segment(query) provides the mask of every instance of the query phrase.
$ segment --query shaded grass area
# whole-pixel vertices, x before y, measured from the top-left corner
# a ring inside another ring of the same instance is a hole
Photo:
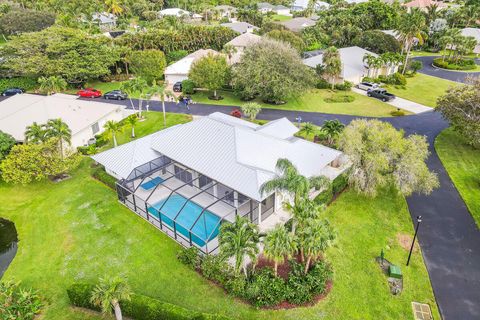
[[[388,91],[400,97],[431,107],[435,108],[437,99],[444,94],[448,88],[461,84],[454,82],[418,73],[413,78],[407,78],[407,85],[404,87],[390,85],[385,87]]]
[[[436,151],[454,184],[465,202],[476,223],[480,228],[480,150],[467,145],[463,137],[451,128],[448,128],[438,135],[435,141],[435,147]]]
[[[375,99],[370,98],[353,92],[335,91],[335,92],[325,89],[314,89],[307,92],[299,98],[289,100],[286,104],[278,105],[267,104],[257,99],[256,102],[260,103],[263,108],[267,108],[304,111],[341,114],[362,116],[383,117],[387,117],[391,116],[390,112],[397,110],[392,106]],[[205,91],[200,91],[192,95],[192,99],[196,102],[208,104],[229,105],[240,106],[246,102],[242,100],[231,92],[227,91],[220,91],[219,94],[225,99],[216,101],[208,99],[210,93]],[[356,99],[352,102],[328,103],[323,99],[339,97],[345,95],[353,96]]]
[[[314,306],[287,310],[257,310],[226,295],[223,290],[205,280],[199,275],[178,262],[175,255],[181,248],[175,242],[117,202],[116,193],[91,177],[91,161],[86,159],[70,179],[57,184],[46,182],[23,186],[11,186],[0,183],[0,200],[2,204],[2,216],[16,223],[20,241],[17,255],[4,277],[19,280],[25,285],[39,290],[47,305],[42,319],[55,320],[71,319],[76,320],[101,319],[97,314],[84,313],[70,307],[66,293],[67,286],[76,281],[95,281],[106,274],[124,274],[134,291],[195,310],[227,315],[240,319],[412,319],[411,301],[427,302],[432,306],[435,319],[439,319],[427,273],[420,253],[414,253],[410,267],[403,267],[408,252],[397,244],[396,238],[399,233],[413,234],[413,228],[404,199],[392,191],[385,190],[375,199],[366,198],[351,191],[344,192],[325,214],[337,230],[337,243],[325,253],[335,272],[333,288],[327,298]],[[404,292],[399,296],[391,296],[385,277],[374,260],[384,247],[387,259],[401,266],[404,274]]]

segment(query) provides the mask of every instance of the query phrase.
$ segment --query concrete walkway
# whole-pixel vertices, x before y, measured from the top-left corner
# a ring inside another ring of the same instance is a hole
[[[389,104],[395,107],[395,108],[399,108],[410,112],[416,114],[417,114],[434,110],[432,108],[424,105],[405,99],[398,97],[397,97],[393,100],[385,103]],[[352,88],[353,92],[367,96],[367,92],[363,90],[356,88]],[[375,98],[370,98],[373,99],[377,99]]]
[[[437,58],[439,56],[425,56],[421,57],[415,57],[412,59],[420,61],[423,63],[423,68],[417,72],[448,80],[462,83],[466,83],[469,77],[476,77],[480,76],[480,72],[471,72],[451,71],[437,68],[432,65],[434,58]],[[480,59],[475,59],[477,64],[480,64]]]

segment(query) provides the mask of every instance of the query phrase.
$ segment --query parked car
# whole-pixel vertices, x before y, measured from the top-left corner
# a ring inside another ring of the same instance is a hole
[[[393,100],[394,98],[395,100],[395,95],[392,94],[387,92],[386,90],[381,88],[376,88],[378,89],[372,89],[367,91],[367,95],[370,97],[374,97],[384,102]]]
[[[104,99],[123,100],[127,99],[128,97],[128,95],[120,90],[113,90],[104,94]]]
[[[379,84],[370,82],[362,82],[358,84],[357,87],[359,89],[366,91],[379,88],[380,86]]]
[[[25,91],[24,89],[18,88],[10,88],[8,89],[7,89],[2,92],[2,96],[11,96],[24,93]]]
[[[97,98],[102,96],[102,92],[96,89],[92,88],[86,88],[84,89],[80,90],[76,93],[81,97],[92,98]]]
[[[176,82],[173,86],[173,91],[176,92],[182,92],[182,82]]]

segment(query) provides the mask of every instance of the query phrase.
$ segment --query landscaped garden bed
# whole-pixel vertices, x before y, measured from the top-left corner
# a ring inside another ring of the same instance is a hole
[[[433,65],[436,67],[449,70],[463,70],[461,71],[470,70],[476,70],[477,66],[474,60],[472,59],[461,58],[459,59],[446,59],[439,57],[440,58],[435,58],[433,61]]]

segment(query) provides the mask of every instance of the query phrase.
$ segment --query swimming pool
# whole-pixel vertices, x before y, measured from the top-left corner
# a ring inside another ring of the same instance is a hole
[[[159,184],[163,183],[164,181],[165,180],[159,177],[156,177],[151,180],[142,184],[141,187],[145,190],[149,190],[153,188]]]
[[[159,219],[158,211],[161,207],[161,218],[162,222],[174,228],[173,218],[174,220],[176,215],[176,231],[185,236],[188,240],[190,237],[190,228],[192,232],[191,236],[193,242],[200,246],[204,246],[208,242],[213,239],[218,235],[220,224],[219,225],[220,217],[207,210],[204,211],[202,207],[180,195],[176,194],[159,202],[148,208],[149,213]],[[203,214],[197,222],[197,219],[203,211]],[[182,211],[178,214],[182,207],[183,207]]]

